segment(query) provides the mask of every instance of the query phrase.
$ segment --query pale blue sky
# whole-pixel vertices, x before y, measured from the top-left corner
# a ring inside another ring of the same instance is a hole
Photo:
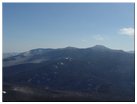
[[[85,48],[87,47],[91,47],[97,44],[105,45],[110,48],[116,49],[129,50],[133,50],[134,48],[134,3],[112,3],[114,4],[106,3],[99,3],[101,4],[93,3],[72,3],[74,4],[68,3],[67,4],[61,3],[53,3],[55,4],[47,3],[3,3],[3,52],[18,52],[27,51],[36,48],[58,48],[70,46],[77,47]]]

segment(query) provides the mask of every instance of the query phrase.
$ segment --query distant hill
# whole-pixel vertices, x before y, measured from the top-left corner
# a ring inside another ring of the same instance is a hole
[[[7,92],[4,95],[4,101],[16,101],[15,97],[21,100],[19,101],[39,101],[39,96],[35,90],[39,91],[42,97],[41,101],[58,101],[57,99],[61,99],[59,101],[134,101],[135,95],[135,66],[134,54],[129,53],[121,50],[114,50],[101,45],[97,45],[89,48],[80,48],[70,47],[55,49],[36,49],[21,53],[15,56],[3,59],[3,82],[4,86],[9,86],[2,89]],[[26,85],[33,94],[30,95],[28,92],[23,92]],[[41,91],[47,92],[50,91],[49,95],[43,95]],[[28,95],[32,97],[30,99],[23,97]],[[74,98],[73,93],[75,96]]]
[[[6,58],[17,55],[20,53],[12,52],[10,53],[3,53],[3,59]]]
[[[128,53],[135,53],[135,51],[128,51]]]

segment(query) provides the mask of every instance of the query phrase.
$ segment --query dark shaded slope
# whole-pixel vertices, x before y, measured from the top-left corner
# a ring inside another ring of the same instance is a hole
[[[96,97],[95,99],[93,95],[94,94],[88,93],[79,92],[73,91],[57,90],[43,89],[42,89],[39,87],[28,86],[16,85],[17,86],[11,85],[4,85],[4,90],[8,90],[6,91],[9,93],[3,94],[3,99],[4,97],[3,101],[34,101],[32,102],[37,101],[53,101],[51,102],[56,101],[97,101]]]

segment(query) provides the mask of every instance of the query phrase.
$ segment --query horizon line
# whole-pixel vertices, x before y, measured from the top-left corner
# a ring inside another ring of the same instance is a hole
[[[99,46],[110,49],[115,50],[121,50],[127,52],[134,51],[135,53],[135,48],[132,50],[127,50],[121,49],[111,48],[104,45],[100,45],[96,44],[98,45],[94,45],[90,47],[80,47],[70,46],[60,47],[56,48],[52,47],[51,48],[47,47],[48,48],[44,47],[36,48],[29,49],[25,51],[18,51],[6,52],[2,51],[2,53],[20,53],[29,51],[39,49],[58,49],[71,48],[83,49],[92,48],[98,46]]]

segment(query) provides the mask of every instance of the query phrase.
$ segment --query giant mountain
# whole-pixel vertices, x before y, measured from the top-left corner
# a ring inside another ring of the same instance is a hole
[[[134,53],[130,53],[120,50],[116,50],[105,47],[106,46],[97,45],[89,48],[80,48],[70,47],[55,49],[35,49],[25,52],[19,54],[15,56],[10,57],[3,59],[3,89],[6,93],[3,94],[3,100],[6,101],[134,101],[135,84],[135,80]]]

